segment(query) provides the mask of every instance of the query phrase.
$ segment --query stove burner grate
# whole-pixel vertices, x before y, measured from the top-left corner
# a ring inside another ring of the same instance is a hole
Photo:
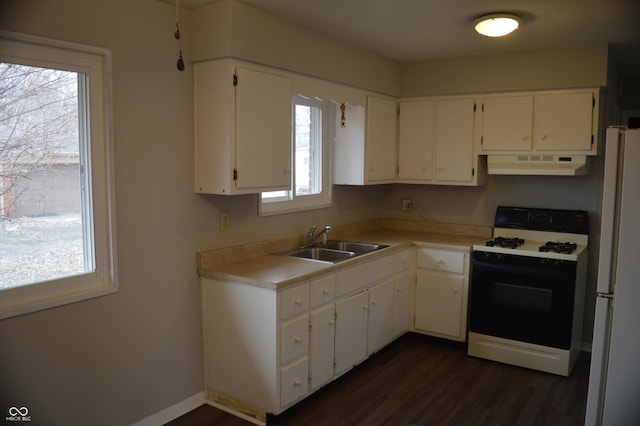
[[[571,254],[577,248],[577,244],[568,242],[552,242],[550,241],[539,247],[539,252],[547,252],[567,254]]]
[[[495,247],[507,248],[514,249],[524,244],[524,239],[520,238],[495,237],[494,239],[490,240],[485,243],[486,246]]]

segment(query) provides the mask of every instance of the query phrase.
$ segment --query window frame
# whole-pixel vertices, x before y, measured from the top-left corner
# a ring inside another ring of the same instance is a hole
[[[284,197],[263,198],[262,193],[258,194],[259,216],[265,216],[332,207],[332,190],[331,141],[334,137],[334,130],[332,126],[335,116],[335,105],[329,101],[324,101],[317,98],[312,98],[297,94],[292,97],[291,138],[291,189],[285,191]],[[295,195],[295,179],[296,175],[295,160],[296,151],[295,146],[295,117],[296,105],[302,105],[321,108],[322,118],[322,166],[320,171],[313,171],[314,175],[320,172],[322,189],[318,194]]]
[[[93,226],[94,271],[0,290],[0,319],[16,316],[118,292],[115,215],[115,194],[112,110],[111,53],[108,49],[100,48],[0,30],[0,61],[77,72],[85,75],[87,95],[87,109],[88,139],[85,143],[90,169],[89,174],[91,198],[90,206],[83,208],[82,216],[92,218],[92,223],[88,225],[83,221],[83,226]]]

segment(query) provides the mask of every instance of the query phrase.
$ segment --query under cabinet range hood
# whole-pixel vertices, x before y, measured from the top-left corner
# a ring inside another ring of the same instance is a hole
[[[588,157],[583,155],[571,155],[567,156],[563,155],[522,154],[520,155],[487,155],[487,161],[488,173],[496,175],[546,175],[569,176],[587,175],[589,172],[589,166]]]

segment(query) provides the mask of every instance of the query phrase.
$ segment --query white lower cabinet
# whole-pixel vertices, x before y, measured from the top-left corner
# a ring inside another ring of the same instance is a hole
[[[466,337],[466,309],[468,262],[468,252],[422,248],[411,248],[356,264],[278,291],[235,282],[202,278],[206,398],[264,421],[267,413],[278,414],[344,373],[409,330],[460,340]],[[418,281],[414,286],[417,266]]]
[[[281,368],[280,382],[281,400],[281,405],[285,406],[305,395],[308,393],[309,362],[307,357],[305,357],[284,368]]]
[[[310,317],[310,322],[311,326],[310,331],[310,390],[314,390],[327,383],[332,380],[334,373],[335,322],[335,306],[333,303],[311,312]]]
[[[415,331],[457,341],[465,341],[467,337],[467,314],[469,271],[469,251],[450,250],[435,248],[418,248],[417,253],[417,265],[415,295],[415,314],[414,325]]]
[[[394,296],[394,280],[390,279],[367,290],[368,296],[369,313],[367,333],[367,355],[374,353],[392,341],[393,337],[393,318]]]
[[[336,324],[335,347],[335,376],[339,376],[364,360],[367,354],[367,336],[368,314],[368,296],[366,290],[342,299],[336,302]]]

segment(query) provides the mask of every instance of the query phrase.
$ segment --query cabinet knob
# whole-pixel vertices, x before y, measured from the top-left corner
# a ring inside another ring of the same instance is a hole
[[[373,305],[377,305],[378,301],[376,300],[374,300],[370,303]]]
[[[364,310],[368,310],[368,305],[363,305],[362,308]]]
[[[298,336],[297,336],[294,338],[294,342],[297,343],[298,343],[302,342],[302,338]]]
[[[544,134],[543,136],[542,134],[541,140],[545,141],[546,140],[550,137],[546,134]]]
[[[454,291],[452,292],[457,294],[459,291],[459,289],[458,288],[454,288],[453,290]]]
[[[331,319],[332,320],[328,320],[328,325],[332,326],[333,325],[335,324],[335,320]]]
[[[404,290],[404,288],[403,287],[399,287],[395,290],[399,292],[405,291]]]
[[[299,305],[301,304],[301,300],[300,298],[296,298],[294,301],[294,304]]]
[[[322,290],[322,294],[326,294],[325,295],[329,293],[329,290],[327,288],[323,288]]]
[[[283,174],[286,175],[290,175],[290,170],[286,169],[283,169]]]
[[[521,140],[523,141],[521,142],[527,142],[529,138],[529,137],[525,135],[526,136],[523,136]]]
[[[301,381],[299,380],[295,380],[294,382],[294,386],[299,386],[301,385]]]

